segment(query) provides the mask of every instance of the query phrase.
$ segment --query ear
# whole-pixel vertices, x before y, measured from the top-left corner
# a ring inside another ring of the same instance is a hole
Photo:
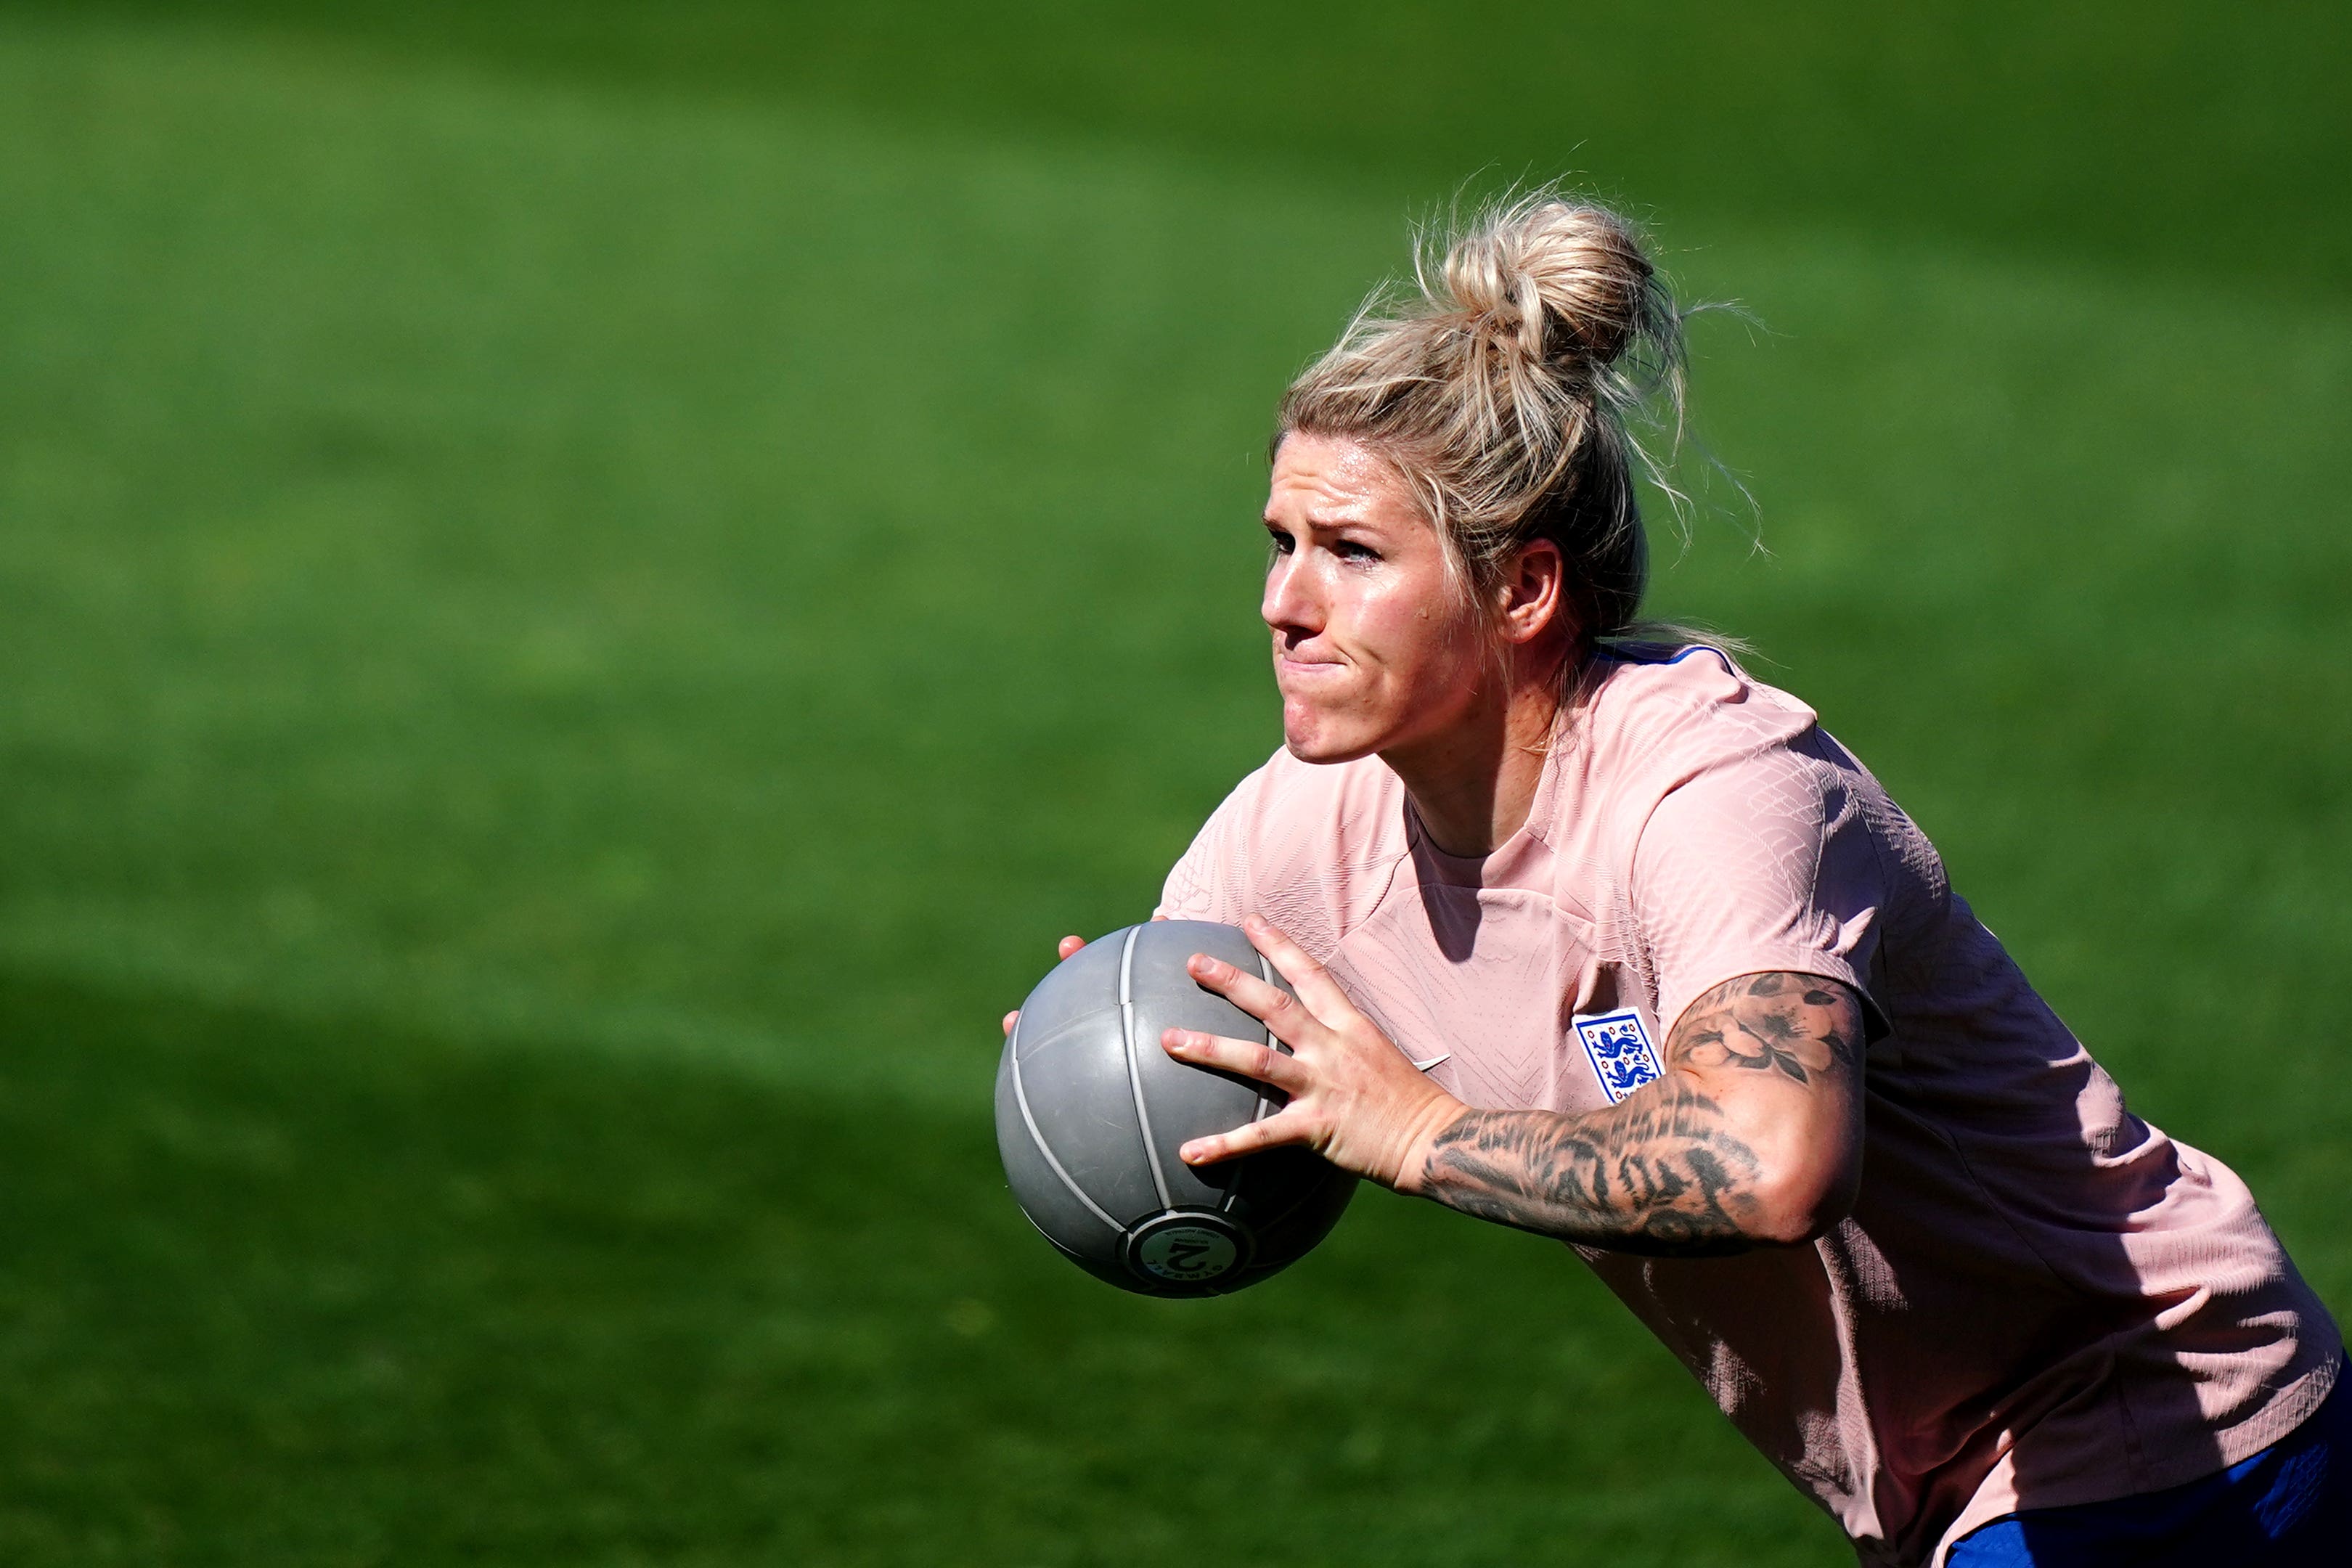
[[[1558,545],[1549,540],[1537,540],[1520,550],[1501,589],[1497,628],[1506,644],[1519,646],[1529,644],[1562,621],[1566,609],[1564,557]]]

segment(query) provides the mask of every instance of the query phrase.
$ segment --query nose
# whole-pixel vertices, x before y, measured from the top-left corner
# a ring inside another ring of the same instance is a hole
[[[1303,550],[1274,556],[1266,575],[1261,607],[1262,619],[1274,630],[1297,641],[1314,636],[1323,628],[1324,608],[1312,574],[1307,569]]]

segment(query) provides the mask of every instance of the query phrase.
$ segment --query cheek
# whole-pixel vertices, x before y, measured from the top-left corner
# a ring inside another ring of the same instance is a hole
[[[1465,652],[1475,648],[1475,639],[1465,637],[1460,616],[1423,591],[1400,591],[1367,595],[1360,604],[1355,629],[1363,658],[1382,671],[1389,683],[1419,693],[1457,682],[1465,667]]]

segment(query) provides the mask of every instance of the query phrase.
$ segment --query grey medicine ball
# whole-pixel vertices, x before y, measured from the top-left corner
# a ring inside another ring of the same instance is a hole
[[[997,1073],[995,1109],[1000,1153],[1015,1201],[1047,1239],[1090,1274],[1130,1290],[1164,1297],[1228,1293],[1265,1278],[1303,1256],[1330,1231],[1351,1197],[1356,1181],[1308,1150],[1283,1147],[1196,1169],[1176,1153],[1192,1138],[1229,1131],[1280,1109],[1280,1094],[1252,1080],[1173,1060],[1161,1047],[1162,1030],[1172,1026],[1276,1045],[1260,1022],[1193,980],[1184,966],[1192,952],[1206,952],[1290,989],[1236,927],[1173,920],[1132,926],[1090,943],[1050,973],[1025,1001]]]

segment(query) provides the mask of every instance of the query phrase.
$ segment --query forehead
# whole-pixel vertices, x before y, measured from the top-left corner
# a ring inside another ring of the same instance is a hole
[[[1374,448],[1350,438],[1294,432],[1285,437],[1274,458],[1267,517],[1303,517],[1315,521],[1419,522],[1422,514],[1408,487],[1392,465]]]

